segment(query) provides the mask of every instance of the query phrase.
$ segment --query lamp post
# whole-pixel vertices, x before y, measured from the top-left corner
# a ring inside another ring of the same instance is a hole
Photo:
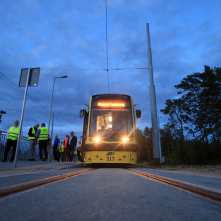
[[[51,103],[49,117],[48,129],[50,130],[50,122],[52,107],[53,97],[54,89],[55,79],[58,78],[66,78],[69,76],[63,76],[61,77],[54,77],[53,86],[52,95],[51,99]],[[52,140],[52,137],[51,138]]]

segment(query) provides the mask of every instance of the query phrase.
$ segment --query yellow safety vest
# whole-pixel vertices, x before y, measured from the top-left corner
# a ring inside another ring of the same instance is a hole
[[[10,126],[8,139],[13,140],[17,140],[19,132],[20,127],[18,126],[14,131],[14,126],[12,126],[11,128]]]
[[[33,126],[32,129],[32,134],[35,134],[35,130]],[[35,137],[30,137],[29,135],[28,139],[35,139]]]
[[[61,143],[59,147],[59,152],[63,152],[64,151],[63,146]]]
[[[74,150],[74,154],[77,154],[77,150]]]
[[[48,136],[49,132],[48,128],[44,127],[41,127],[40,129],[39,140],[48,140]]]

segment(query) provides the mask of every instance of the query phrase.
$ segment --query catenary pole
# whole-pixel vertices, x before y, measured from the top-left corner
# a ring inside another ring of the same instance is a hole
[[[160,157],[160,164],[162,164],[162,152],[161,145],[161,141],[160,136],[161,138],[160,131],[160,123],[159,119],[160,119],[158,116],[158,128],[159,136],[158,137],[159,141],[159,145]]]
[[[22,127],[24,115],[25,108],[27,95],[28,89],[29,80],[30,76],[31,68],[29,68],[26,82],[26,85],[24,97],[22,109],[21,120],[20,118],[20,123],[19,128],[20,126],[18,138],[17,140],[16,151],[14,163],[14,167],[16,167],[19,150],[21,137],[21,135]]]
[[[150,42],[149,25],[149,23],[146,23],[147,35],[148,53],[149,70],[150,82],[150,87],[149,85],[150,93],[151,111],[152,130],[153,150],[153,158],[155,168],[160,166],[160,153],[159,149],[158,132],[157,115],[156,98],[154,81],[153,76],[152,58]]]

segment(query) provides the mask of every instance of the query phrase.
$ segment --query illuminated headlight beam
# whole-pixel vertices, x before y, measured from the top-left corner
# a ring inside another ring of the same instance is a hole
[[[129,138],[125,137],[123,138],[123,142],[125,142],[129,141]]]
[[[99,142],[100,140],[100,138],[98,137],[96,137],[92,139],[96,142]]]

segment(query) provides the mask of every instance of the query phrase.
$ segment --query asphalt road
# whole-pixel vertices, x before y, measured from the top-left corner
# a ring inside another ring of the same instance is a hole
[[[221,207],[215,205],[169,186],[160,183],[134,174],[124,169],[116,168],[101,168],[85,174],[59,181],[6,197],[0,199],[0,220],[56,220],[136,220],[221,220]],[[77,171],[77,168],[73,168],[71,172]]]

